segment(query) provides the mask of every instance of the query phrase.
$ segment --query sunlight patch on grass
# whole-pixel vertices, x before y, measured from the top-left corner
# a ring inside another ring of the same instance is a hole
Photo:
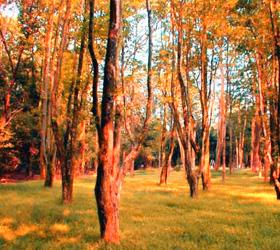
[[[15,232],[16,235],[19,236],[24,236],[32,232],[35,232],[38,228],[37,226],[33,225],[28,225],[22,224],[24,225],[20,225],[18,229]]]
[[[72,244],[76,243],[81,239],[78,237],[68,237],[70,238],[65,237],[61,237],[60,239],[59,237],[58,243],[63,244]]]
[[[10,217],[5,217],[1,219],[0,220],[0,226],[3,225],[9,225],[13,223],[14,221],[14,219]]]
[[[67,208],[66,207],[63,211],[63,216],[68,217],[70,214],[71,213],[69,209]]]
[[[69,231],[69,227],[68,225],[56,223],[57,224],[52,225],[50,228],[50,230],[54,233],[68,233]]]
[[[17,237],[21,237],[33,232],[35,232],[38,228],[37,226],[28,224],[22,224],[24,225],[20,225],[16,230],[13,230],[13,228],[11,226],[5,225],[0,226],[0,237],[4,239],[4,240],[11,241],[17,238]]]

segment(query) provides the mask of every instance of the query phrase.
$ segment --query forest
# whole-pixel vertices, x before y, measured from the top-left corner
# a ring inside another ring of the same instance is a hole
[[[280,190],[280,0],[131,0],[0,0],[0,249],[238,249],[279,249],[278,229]]]

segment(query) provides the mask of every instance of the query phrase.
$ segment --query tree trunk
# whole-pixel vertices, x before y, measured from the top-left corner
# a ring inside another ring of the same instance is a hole
[[[191,162],[186,151],[188,150],[186,148],[185,151],[185,164],[186,168],[187,180],[189,185],[190,191],[190,197],[195,198],[198,196],[198,180],[197,176],[195,172],[192,168]]]
[[[225,131],[224,129],[224,134],[223,149],[223,156],[222,171],[222,181],[225,182],[226,174],[226,130],[225,132],[226,128],[226,124],[224,127]]]
[[[279,167],[280,158],[278,157],[274,162],[275,165],[273,167],[273,172],[272,174],[274,186],[276,194],[277,201],[278,200],[280,200],[280,165]]]
[[[106,58],[105,61],[104,74],[103,93],[102,102],[101,125],[99,150],[99,162],[95,189],[95,193],[97,205],[101,236],[105,241],[113,243],[119,243],[119,183],[117,179],[119,174],[114,163],[114,116],[113,112],[117,78],[118,50],[119,37],[121,22],[121,0],[110,0],[110,20],[107,44]]]
[[[62,176],[62,200],[64,204],[72,203],[73,197],[73,188],[75,173],[75,168],[77,165],[80,150],[79,146],[78,135],[78,126],[79,126],[81,106],[79,101],[81,93],[81,79],[83,66],[83,62],[85,49],[85,29],[83,29],[81,39],[76,80],[74,86],[71,87],[71,91],[69,95],[68,106],[68,121],[66,133],[64,137],[64,144],[59,144],[64,147],[65,156],[60,155],[62,158],[61,170]],[[71,110],[71,102],[73,96],[73,110]],[[84,17],[83,25],[84,27],[86,23],[86,19]],[[68,6],[68,11],[70,11],[70,6]],[[68,18],[64,21],[68,23]],[[84,11],[86,14],[86,6]],[[65,18],[67,17],[68,13]]]
[[[53,185],[55,173],[56,157],[56,147],[54,147],[54,149],[53,153],[48,153],[48,162],[46,166],[46,171],[45,182],[44,186],[47,187],[52,187]]]
[[[277,182],[279,175],[279,161],[280,139],[280,130],[279,126],[280,118],[280,61],[280,37],[279,24],[278,26],[279,20],[279,16],[277,10],[277,1],[271,0],[269,3],[269,10],[272,33],[274,40],[273,57],[272,55],[273,63],[273,76],[271,90],[272,95],[270,98],[270,126],[271,152],[272,158],[273,158],[270,171],[270,184],[274,183],[277,197],[278,200],[280,196],[279,186],[279,182]],[[278,86],[278,91],[276,90]]]
[[[226,147],[225,143],[226,131],[226,105],[225,90],[224,75],[222,65],[221,68],[221,85],[220,104],[220,112],[219,119],[218,134],[218,138],[216,150],[216,159],[215,170],[217,171],[220,167],[221,161],[221,157],[223,157],[223,180],[224,178],[225,166],[224,152],[224,148]]]
[[[47,105],[47,136],[46,149],[48,160],[47,164],[46,171],[51,171],[50,173],[46,173],[46,178],[52,178],[52,180],[46,180],[44,185],[52,184],[54,176],[57,154],[53,152],[56,151],[61,152],[62,150],[55,147],[64,145],[56,141],[60,136],[53,134],[56,132],[57,134],[59,130],[55,127],[56,131],[53,131],[54,129],[53,125],[55,122],[57,127],[58,114],[57,105],[57,98],[59,95],[59,88],[61,70],[63,62],[63,53],[65,48],[68,35],[69,24],[71,9],[71,1],[67,0],[65,14],[63,19],[60,18],[60,14],[57,23],[57,28],[53,46],[52,57],[50,60],[48,76],[49,86]],[[61,164],[62,169],[64,165],[61,159],[62,155],[59,152],[58,154]],[[60,21],[62,21],[61,33],[59,32],[61,24]],[[60,42],[59,46],[56,45],[60,37]],[[55,12],[53,8],[52,13]],[[50,45],[52,41],[51,38]]]
[[[191,143],[192,138],[190,138],[191,133],[190,129],[191,115],[191,109],[189,101],[189,93],[186,88],[186,87],[182,73],[182,61],[183,39],[183,34],[182,11],[182,4],[180,7],[180,15],[177,24],[178,29],[177,50],[177,63],[176,72],[180,87],[181,102],[182,110],[182,119],[180,119],[179,111],[178,110],[174,91],[175,87],[175,79],[174,74],[176,63],[175,56],[175,31],[174,26],[176,19],[174,11],[174,3],[175,2],[171,1],[171,14],[172,34],[173,38],[172,41],[173,45],[172,62],[171,87],[172,107],[174,118],[174,122],[176,126],[178,135],[182,144],[184,151],[184,161],[186,177],[190,188],[190,197],[195,198],[198,193],[197,180],[197,176],[195,170],[192,165],[189,152],[189,145],[193,145],[195,143]],[[180,120],[183,120],[184,126],[181,126]]]
[[[239,150],[240,154],[240,158],[239,163],[240,161],[240,167],[243,168],[244,166],[244,146],[245,136],[245,132],[247,124],[247,114],[245,114],[245,116],[243,124],[242,130],[240,134],[240,148]]]
[[[271,154],[271,140],[270,133],[269,118],[267,112],[267,97],[266,93],[268,92],[267,89],[267,82],[266,84],[264,73],[265,73],[263,59],[263,52],[260,48],[256,56],[256,57],[258,76],[258,90],[259,102],[257,103],[260,107],[259,108],[261,116],[262,128],[264,139],[264,181],[267,182],[268,180],[268,172],[271,167],[273,164],[273,162]]]
[[[92,110],[95,121],[96,128],[97,132],[98,144],[100,144],[101,133],[100,122],[100,113],[98,105],[98,88],[99,70],[99,66],[94,49],[93,41],[94,41],[93,33],[94,23],[94,14],[95,0],[89,0],[90,13],[89,14],[89,19],[88,40],[88,48],[90,55],[92,63],[93,74],[92,91],[92,95],[93,103]]]
[[[81,129],[82,131],[80,141],[80,142],[79,158],[81,158],[78,160],[79,174],[83,174],[85,173],[86,153],[86,148],[87,148],[85,140],[86,128],[86,123],[84,120],[81,125]]]
[[[186,169],[185,164],[185,155],[183,146],[179,135],[177,131],[177,135],[178,145],[179,143],[180,156],[182,164],[183,169]]]
[[[167,154],[166,155],[165,159],[164,164],[162,167],[160,179],[160,185],[163,184],[167,185],[167,180],[170,172],[172,160],[172,158],[174,150],[175,142],[174,144],[175,130],[175,126],[174,124],[170,133],[170,147]]]
[[[161,135],[159,157],[159,168],[163,167],[164,163],[165,155],[165,148],[166,132],[166,117],[167,119],[166,110],[166,105],[164,105],[163,112],[163,121]]]
[[[66,0],[66,5],[65,12],[64,16],[62,20],[61,35],[60,44],[59,44],[57,53],[56,58],[56,66],[53,73],[52,84],[51,101],[52,99],[52,114],[51,114],[53,119],[56,119],[58,114],[57,105],[58,102],[59,104],[58,98],[60,98],[59,91],[59,86],[61,77],[61,73],[63,62],[63,58],[64,60],[63,54],[67,44],[69,29],[71,10],[71,0]],[[60,32],[59,31],[58,34],[58,38],[60,34]]]
[[[41,96],[41,125],[40,134],[41,138],[40,145],[40,154],[39,158],[40,162],[40,176],[43,180],[46,176],[46,170],[48,163],[49,165],[49,160],[46,143],[47,139],[48,113],[48,98],[50,90],[50,80],[49,76],[50,72],[51,48],[51,44],[54,24],[53,18],[54,0],[52,3],[50,11],[50,15],[48,16],[46,32],[45,39],[44,63],[42,79]],[[46,181],[45,184],[46,186]]]
[[[202,184],[204,190],[208,190],[211,185],[211,180],[210,163],[209,165],[210,157],[210,124],[208,110],[208,91],[207,70],[207,66],[208,62],[207,57],[207,36],[205,24],[203,24],[203,31],[201,42],[201,83],[200,98],[202,113],[202,148],[201,155],[200,170],[202,177]]]
[[[134,176],[134,167],[135,161],[133,160],[131,160],[130,167],[130,176]]]
[[[252,144],[251,142],[252,151],[251,168],[253,172],[258,172],[261,168],[261,163],[259,153],[260,145],[261,133],[260,135],[261,129],[261,124],[259,114],[257,110],[256,110],[255,114],[252,120]]]

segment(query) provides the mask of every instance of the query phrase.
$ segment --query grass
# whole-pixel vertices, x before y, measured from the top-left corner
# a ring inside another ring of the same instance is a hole
[[[136,172],[135,177],[126,177],[121,196],[120,218],[121,222],[121,244],[117,246],[110,246],[99,240],[99,227],[97,218],[95,201],[93,196],[94,178],[88,177],[77,180],[75,186],[75,202],[69,206],[63,206],[60,202],[60,184],[56,183],[53,189],[44,189],[41,181],[32,181],[14,184],[0,185],[0,249],[121,249],[276,249],[280,249],[279,223],[280,219],[279,203],[276,198],[272,187],[264,183],[248,171],[243,170],[226,179],[226,183],[222,184],[220,174],[213,173],[213,183],[211,191],[206,192],[200,191],[199,196],[196,200],[190,199],[183,171],[171,173],[168,186],[161,187],[157,185],[159,177],[159,170]]]

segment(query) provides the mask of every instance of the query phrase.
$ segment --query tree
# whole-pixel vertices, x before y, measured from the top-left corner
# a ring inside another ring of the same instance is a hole
[[[114,127],[114,110],[115,106],[118,74],[118,62],[119,42],[121,27],[121,0],[110,0],[110,17],[105,64],[104,71],[103,94],[101,108],[101,122],[99,144],[99,155],[95,193],[97,205],[101,236],[106,241],[114,243],[119,243],[119,193],[120,184],[119,180],[121,172],[116,163],[120,153],[118,144],[119,130]]]

